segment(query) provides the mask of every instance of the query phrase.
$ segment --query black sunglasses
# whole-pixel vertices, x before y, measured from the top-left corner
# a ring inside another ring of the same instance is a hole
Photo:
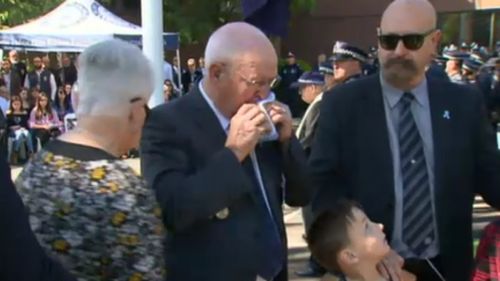
[[[434,32],[437,29],[433,29],[429,31],[421,34],[416,33],[412,34],[399,35],[397,34],[381,34],[381,30],[378,30],[378,40],[381,47],[386,50],[395,50],[398,45],[400,41],[402,41],[406,49],[414,51],[420,49],[422,46],[426,37]]]
[[[151,110],[146,103],[145,105],[144,103],[145,116],[145,120],[149,120],[148,119],[150,115]],[[134,103],[140,100],[142,100],[142,98],[141,97],[137,97],[132,99],[131,98],[130,103]]]

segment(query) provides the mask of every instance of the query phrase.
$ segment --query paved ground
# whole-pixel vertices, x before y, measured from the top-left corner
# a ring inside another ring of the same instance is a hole
[[[299,278],[292,272],[304,267],[309,255],[304,241],[302,237],[304,231],[300,209],[286,208],[285,207],[284,212],[288,238],[289,248],[289,263],[290,281],[316,281],[320,279],[311,279]],[[480,237],[481,231],[488,222],[495,218],[500,218],[500,212],[497,212],[489,207],[479,196],[474,205],[474,223],[473,225],[474,235],[476,239]],[[132,160],[126,160],[134,169],[139,170],[139,162],[136,158]],[[12,173],[14,179],[21,170],[21,168],[13,168]]]

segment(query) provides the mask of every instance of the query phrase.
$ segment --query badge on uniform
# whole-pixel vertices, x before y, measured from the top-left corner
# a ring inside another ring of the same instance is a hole
[[[44,80],[46,83],[48,79],[45,75]]]
[[[215,217],[221,220],[227,219],[230,213],[228,208],[225,208],[217,212],[215,216],[217,216]]]

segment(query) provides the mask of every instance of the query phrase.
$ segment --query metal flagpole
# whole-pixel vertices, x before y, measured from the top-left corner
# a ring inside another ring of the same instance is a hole
[[[181,69],[181,63],[180,50],[180,46],[179,46],[176,51],[177,61],[177,73],[178,83],[180,91],[180,95],[182,96],[184,91],[181,79],[182,72]],[[175,72],[175,69],[174,70]]]
[[[490,21],[491,19],[490,26],[489,46],[491,50],[494,50],[495,45],[494,41],[495,33],[495,20],[496,22],[495,15],[495,11],[492,11]]]
[[[144,51],[145,56],[149,58],[152,64],[154,72],[155,84],[154,92],[149,102],[151,108],[163,103],[164,102],[163,93],[163,5],[162,0],[141,0],[142,35],[143,53]]]

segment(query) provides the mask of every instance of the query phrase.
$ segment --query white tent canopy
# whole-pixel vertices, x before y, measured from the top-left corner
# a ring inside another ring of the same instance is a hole
[[[95,0],[67,0],[47,14],[30,22],[6,30],[0,31],[0,46],[19,49],[42,51],[76,52],[81,51],[86,47],[100,41],[112,38],[119,38],[130,41],[136,44],[141,44],[142,29],[140,26],[127,22],[109,11]],[[179,37],[178,33],[164,33],[164,45],[166,49],[174,50],[178,48],[179,42]]]

